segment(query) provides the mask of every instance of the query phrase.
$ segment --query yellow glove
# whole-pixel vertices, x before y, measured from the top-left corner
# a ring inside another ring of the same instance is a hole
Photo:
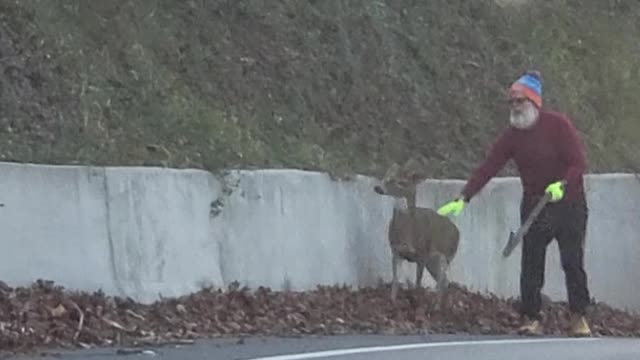
[[[554,202],[558,201],[562,199],[564,195],[564,184],[562,181],[558,181],[548,185],[545,191],[549,194],[551,195],[551,201]]]
[[[465,206],[465,201],[461,198],[450,202],[446,204],[441,207],[437,211],[439,215],[446,216],[450,214],[452,214],[455,216],[459,215],[462,210],[463,210]]]

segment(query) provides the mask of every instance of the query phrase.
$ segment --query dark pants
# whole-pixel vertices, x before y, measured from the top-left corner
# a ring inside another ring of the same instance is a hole
[[[546,250],[550,242],[555,238],[558,243],[568,296],[569,308],[571,312],[584,315],[586,308],[589,304],[590,298],[587,282],[587,277],[584,267],[584,247],[588,214],[588,208],[584,195],[580,200],[570,203],[559,202],[547,204],[529,230],[523,239],[522,247],[520,287],[521,295],[521,306],[520,313],[531,318],[540,319],[541,301],[541,290],[544,284]],[[523,199],[520,210],[522,223],[526,220],[526,216],[533,208],[537,199]]]

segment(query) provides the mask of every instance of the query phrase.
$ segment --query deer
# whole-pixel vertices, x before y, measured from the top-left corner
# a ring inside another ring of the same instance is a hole
[[[420,289],[425,267],[436,283],[436,290],[438,294],[438,307],[441,300],[442,294],[448,286],[448,270],[458,250],[460,235],[459,229],[448,217],[440,215],[433,209],[415,206],[416,185],[423,177],[416,171],[412,169],[416,161],[410,160],[405,164],[404,175],[398,178],[399,167],[396,162],[389,168],[382,180],[382,184],[374,186],[374,191],[380,195],[393,197],[393,212],[388,231],[388,239],[392,255],[392,281],[391,298],[394,303],[397,297],[398,283],[397,268],[402,260],[416,264],[416,272],[415,285],[416,289]]]

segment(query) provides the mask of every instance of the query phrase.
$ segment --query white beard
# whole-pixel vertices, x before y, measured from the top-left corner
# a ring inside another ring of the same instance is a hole
[[[533,105],[529,105],[521,112],[514,112],[513,109],[510,113],[510,124],[514,127],[520,129],[527,129],[533,126],[538,118],[539,112],[537,108]]]

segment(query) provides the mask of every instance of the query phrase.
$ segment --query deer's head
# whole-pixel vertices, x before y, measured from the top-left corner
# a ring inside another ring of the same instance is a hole
[[[383,178],[381,184],[375,186],[374,191],[379,194],[391,196],[396,199],[395,204],[396,208],[415,208],[416,188],[419,182],[426,177],[423,170],[424,166],[415,158],[411,158],[406,162],[402,168],[397,163],[393,163],[391,167],[388,169]]]

